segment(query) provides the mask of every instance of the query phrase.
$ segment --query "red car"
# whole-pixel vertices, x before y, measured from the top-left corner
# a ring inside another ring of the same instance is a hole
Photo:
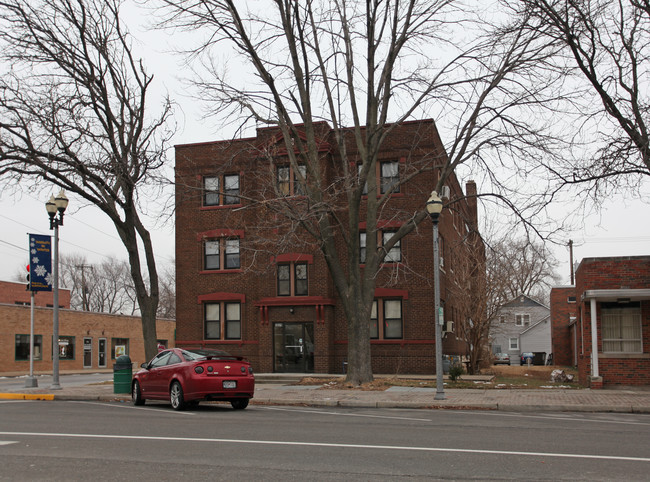
[[[131,393],[134,405],[143,405],[146,400],[170,400],[172,407],[176,410],[182,410],[188,405],[197,405],[201,400],[230,402],[234,409],[245,409],[253,396],[255,381],[252,367],[243,357],[233,356],[221,351],[189,350],[175,348],[162,351],[155,356],[150,362],[142,364],[142,368],[133,377]]]

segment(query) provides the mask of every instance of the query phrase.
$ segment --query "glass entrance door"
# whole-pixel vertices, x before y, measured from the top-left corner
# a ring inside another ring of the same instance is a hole
[[[274,323],[273,327],[274,331],[274,371],[286,373],[313,373],[314,369],[313,323]]]
[[[88,337],[84,337],[83,342],[84,343],[83,350],[83,368],[92,368],[92,338]]]

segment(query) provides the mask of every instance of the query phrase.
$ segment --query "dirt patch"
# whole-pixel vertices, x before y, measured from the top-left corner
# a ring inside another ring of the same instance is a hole
[[[483,371],[487,373],[493,374],[498,377],[505,377],[509,378],[514,377],[529,377],[535,379],[550,380],[550,376],[553,370],[557,368],[553,366],[518,366],[496,365]]]

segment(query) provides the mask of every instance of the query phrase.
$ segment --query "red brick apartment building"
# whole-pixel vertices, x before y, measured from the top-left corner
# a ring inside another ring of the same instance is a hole
[[[176,203],[177,346],[215,348],[248,358],[259,372],[343,373],[347,355],[347,324],[324,257],[311,238],[295,236],[287,249],[286,219],[273,214],[266,203],[278,201],[275,186],[290,196],[281,198],[283,203],[300,194],[296,174],[291,172],[284,140],[277,128],[258,128],[255,137],[176,146]],[[391,261],[384,264],[377,278],[371,345],[374,373],[435,373],[433,261],[432,223],[427,218],[391,251]],[[377,185],[381,186],[387,176],[401,181],[399,192],[393,193],[378,223],[384,233],[394,230],[406,219],[395,212],[413,214],[422,210],[440,174],[432,163],[445,153],[432,119],[405,123],[390,133],[378,158]],[[469,238],[477,239],[476,183],[467,182],[467,199],[457,179],[452,176],[448,183],[451,201],[440,216],[441,292],[445,321],[458,321],[459,311],[450,285],[455,263],[465,259],[465,241]],[[317,125],[320,138],[319,154],[323,162],[322,175],[330,187],[341,181],[341,163],[330,127],[324,122]],[[466,345],[453,333],[453,323],[445,323],[443,354],[464,355]],[[344,205],[345,190],[327,201]],[[349,158],[354,158],[355,146],[351,141],[347,147]],[[345,208],[338,215],[347,218]],[[362,213],[360,230],[365,220]]]
[[[573,365],[578,367],[580,384],[594,388],[606,386],[627,386],[650,385],[650,256],[584,258],[577,269],[575,287],[554,288],[551,293],[552,334],[555,363],[559,365]]]

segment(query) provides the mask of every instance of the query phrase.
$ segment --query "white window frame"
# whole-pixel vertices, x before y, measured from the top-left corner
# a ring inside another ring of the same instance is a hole
[[[509,349],[512,350],[519,350],[519,338],[513,337],[512,337],[508,339],[509,345]],[[515,342],[513,345],[513,341]]]
[[[530,314],[526,313],[517,313],[519,314],[515,314],[515,325],[518,326],[526,326],[530,324]]]

